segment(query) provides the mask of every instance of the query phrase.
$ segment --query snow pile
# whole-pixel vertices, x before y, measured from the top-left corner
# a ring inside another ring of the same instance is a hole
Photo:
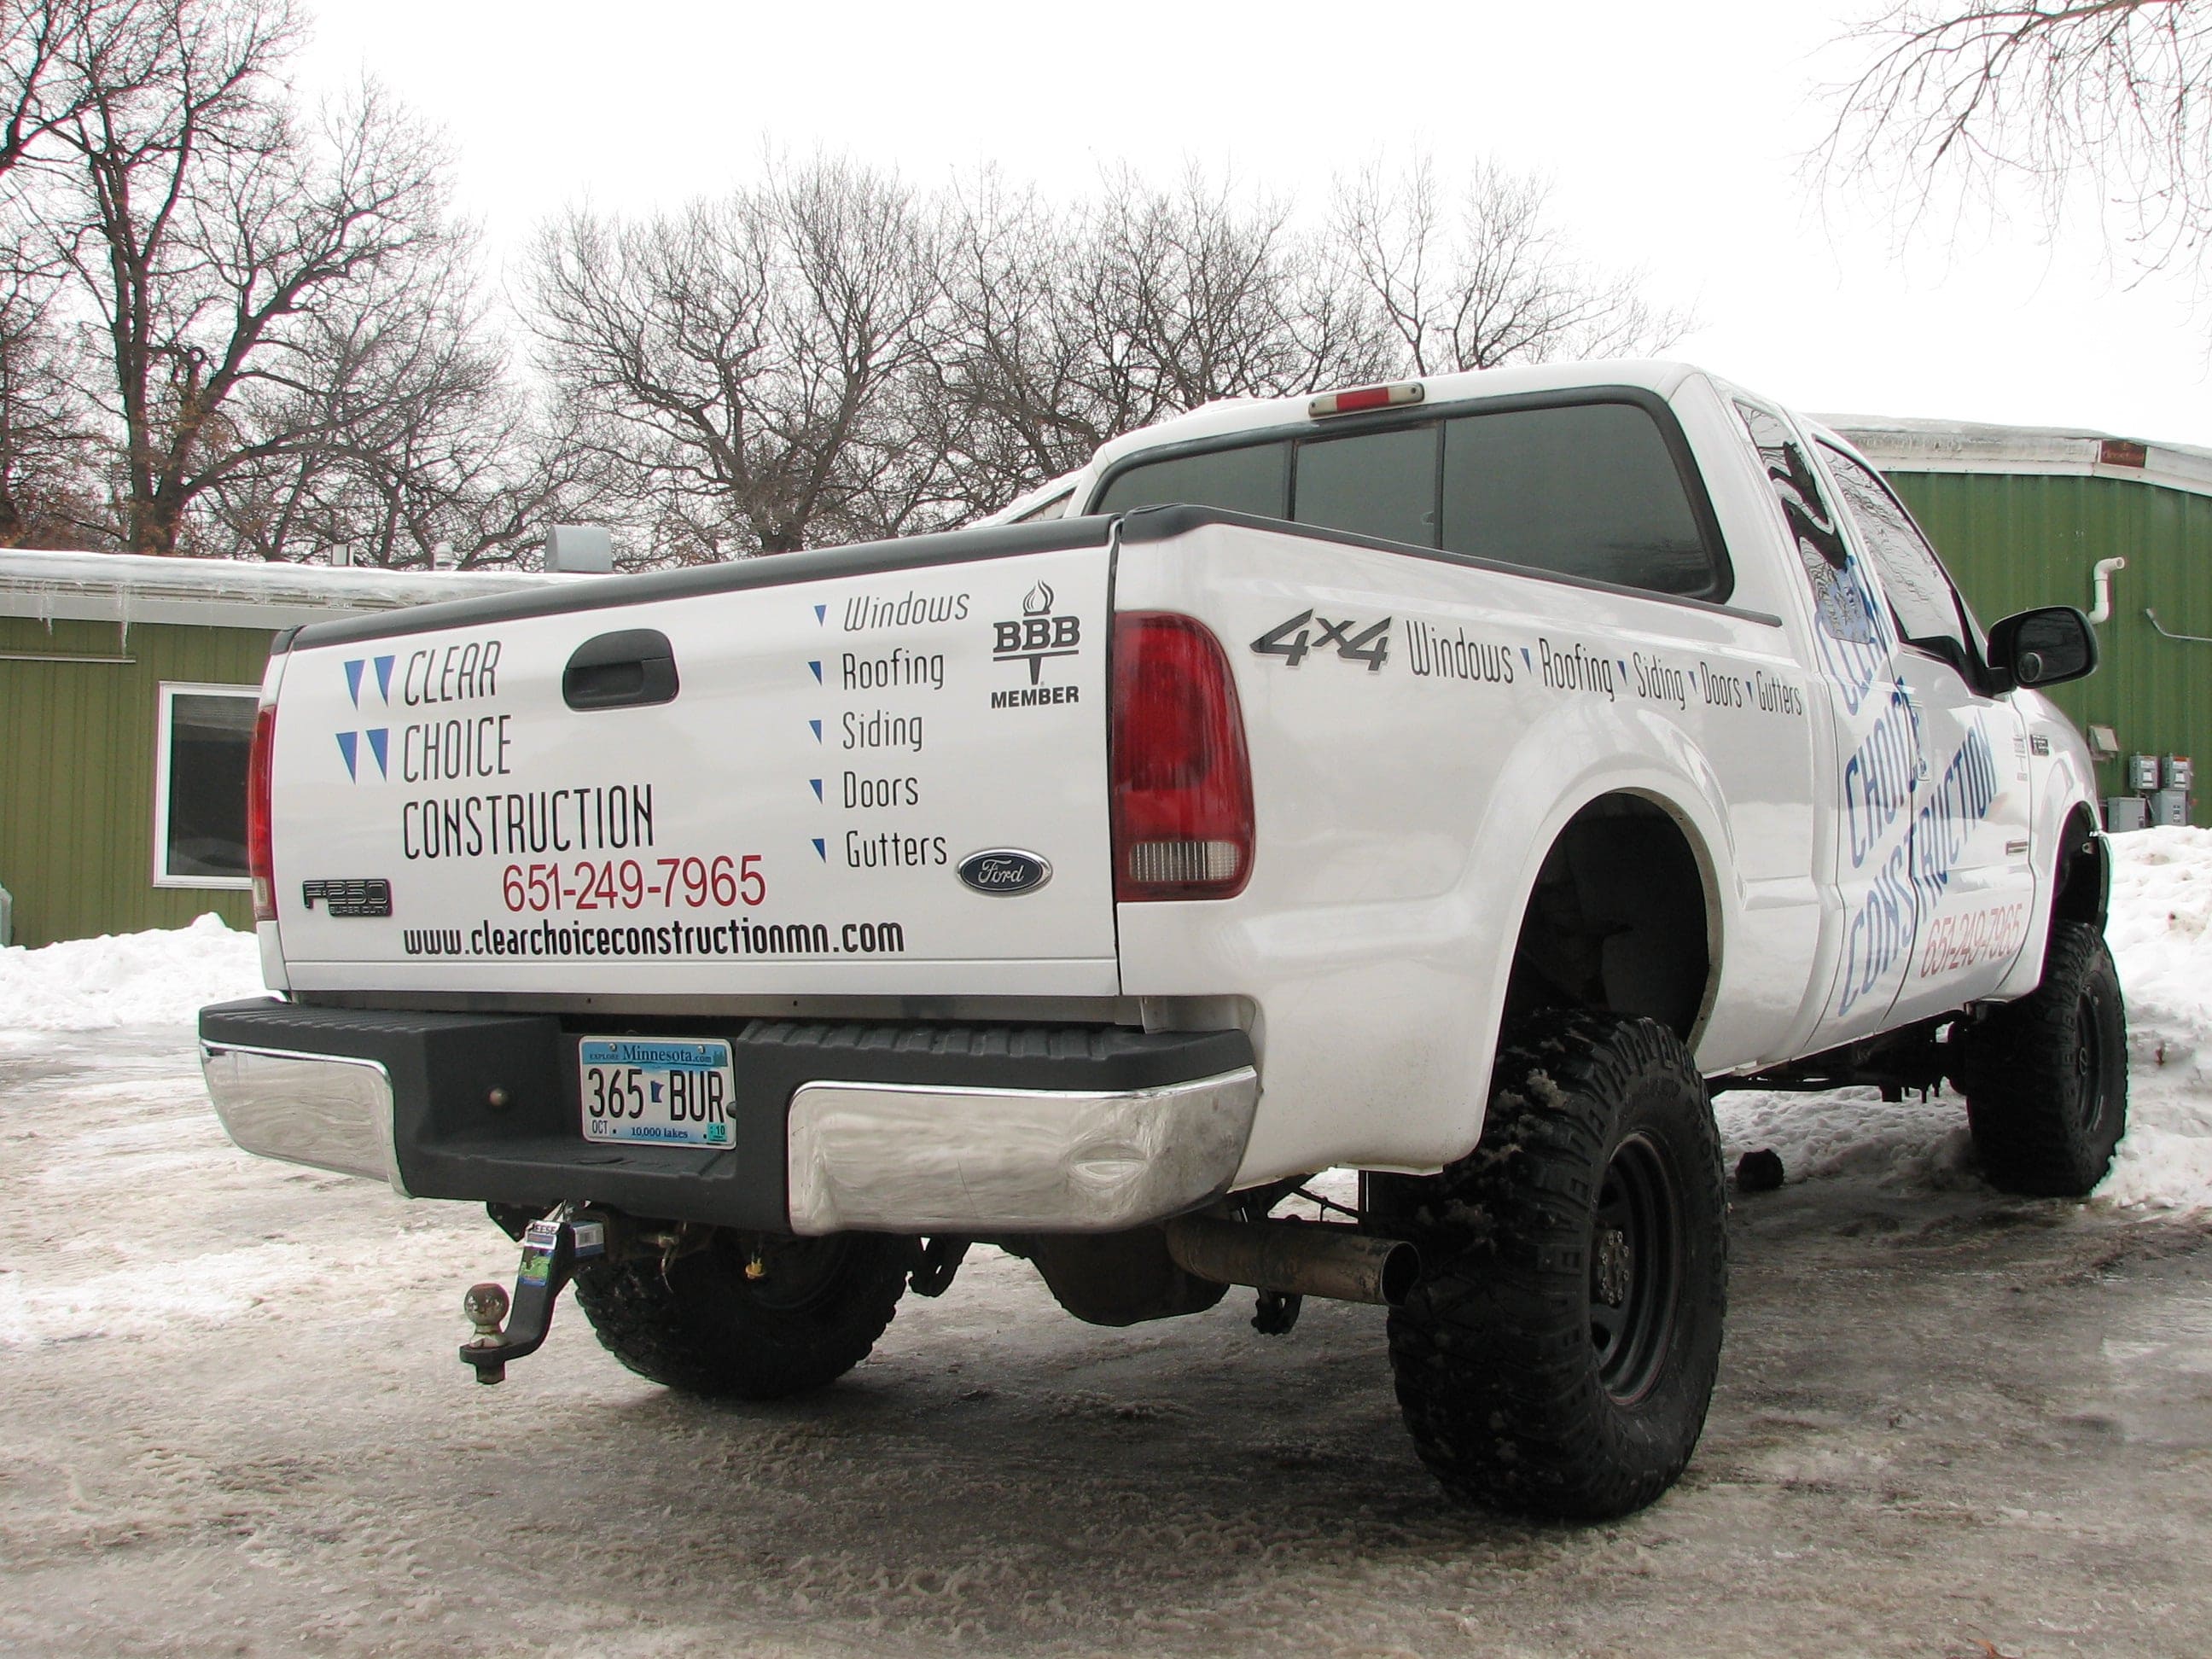
[[[2130,1016],[2130,1127],[2100,1195],[2124,1204],[2212,1209],[2212,830],[2168,827],[2113,837],[2117,856],[2107,937],[2117,962]]]
[[[234,932],[210,912],[186,927],[61,942],[34,950],[19,946],[0,949],[0,1021],[8,1030],[40,1031],[102,1029],[136,1024],[191,1023],[204,1004],[253,995],[264,989],[256,938],[252,933]]]
[[[2130,1022],[2130,1128],[2097,1196],[2121,1205],[2212,1210],[2212,830],[2173,827],[2114,836],[2115,866],[2108,935],[2127,1003]],[[1850,1175],[1888,1183],[1951,1189],[1980,1181],[1960,1103],[1950,1091],[1931,1100],[1884,1103],[1872,1089],[1852,1089],[1825,1096],[1731,1092],[1717,1098],[1717,1112],[1729,1159],[1759,1146],[1778,1152],[1792,1180]]]

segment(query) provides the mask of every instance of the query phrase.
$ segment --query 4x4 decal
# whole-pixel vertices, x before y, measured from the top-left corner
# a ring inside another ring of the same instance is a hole
[[[1255,653],[1281,656],[1288,667],[1297,667],[1310,651],[1320,651],[1334,643],[1339,659],[1364,662],[1370,672],[1378,672],[1387,659],[1392,617],[1363,628],[1355,618],[1333,622],[1309,609],[1282,623],[1250,643]]]

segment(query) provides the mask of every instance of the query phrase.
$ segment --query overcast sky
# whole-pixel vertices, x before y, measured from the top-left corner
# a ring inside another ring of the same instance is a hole
[[[1310,6],[1121,0],[1109,7],[789,0],[773,8],[684,0],[307,0],[319,27],[301,70],[307,89],[339,87],[367,70],[449,135],[465,210],[482,222],[494,261],[512,257],[538,221],[573,200],[625,210],[672,205],[757,176],[767,144],[804,155],[823,146],[934,185],[981,161],[1071,196],[1123,161],[1165,179],[1191,160],[1321,207],[1334,172],[1427,150],[1449,171],[1485,155],[1551,178],[1557,217],[1593,261],[1642,267],[1651,299],[1693,308],[1700,325],[1674,352],[1804,410],[2087,426],[2148,438],[2212,445],[2212,311],[2192,307],[2191,280],[2113,277],[2087,225],[2047,238],[2032,211],[2012,225],[1905,243],[1881,206],[1814,200],[1804,167],[1828,115],[1822,91],[1855,61],[1827,45],[1874,0],[1688,0],[1541,7],[1472,0]]]

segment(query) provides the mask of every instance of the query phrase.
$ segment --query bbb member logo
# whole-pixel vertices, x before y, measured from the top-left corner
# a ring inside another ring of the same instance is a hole
[[[388,776],[390,729],[386,726],[337,732],[335,738],[350,780],[361,781],[363,742],[380,778]],[[373,668],[375,695],[388,709],[390,682],[396,662],[395,655],[381,655],[374,658],[347,660],[343,664],[350,702],[356,710],[361,709],[365,681]]]
[[[1021,619],[994,623],[994,662],[1028,661],[1030,685],[1038,684],[1043,661],[1050,658],[1079,654],[1081,622],[1076,616],[1053,616],[1054,591],[1041,580],[1023,598]]]

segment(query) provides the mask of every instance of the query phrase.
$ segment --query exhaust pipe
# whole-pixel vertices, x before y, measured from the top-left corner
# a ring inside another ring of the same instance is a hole
[[[1411,1291],[1420,1276],[1419,1251],[1407,1242],[1370,1236],[1348,1224],[1279,1220],[1242,1222],[1188,1215],[1164,1224],[1169,1252],[1177,1265],[1198,1278],[1218,1283],[1249,1286],[1281,1294],[1399,1306]]]

